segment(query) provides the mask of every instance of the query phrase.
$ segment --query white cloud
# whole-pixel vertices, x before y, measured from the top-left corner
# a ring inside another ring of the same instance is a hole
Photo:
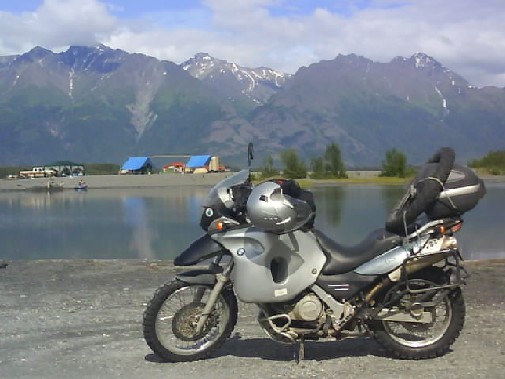
[[[310,12],[292,12],[293,3],[287,0],[202,0],[202,8],[192,8],[186,11],[168,9],[164,12],[150,13],[147,7],[141,19],[122,20],[112,15],[111,6],[100,0],[46,0],[36,12],[16,15],[0,12],[0,35],[10,37],[0,40],[0,55],[25,52],[37,44],[52,49],[63,48],[72,44],[92,44],[98,42],[131,52],[139,52],[180,63],[198,52],[207,52],[216,57],[252,67],[262,65],[289,72],[323,59],[331,59],[340,54],[357,53],[373,60],[388,61],[398,55],[409,56],[418,51],[427,53],[474,84],[505,86],[505,29],[503,25],[505,10],[502,0],[463,0],[455,1],[423,0],[372,0],[362,3],[360,10],[351,1],[342,5],[340,11],[331,9],[331,4],[342,4],[325,1],[305,1],[302,5],[316,4]]]
[[[62,48],[72,44],[93,44],[99,42],[102,37],[112,33],[115,29],[118,21],[108,13],[107,6],[95,0],[46,0],[35,12],[28,12],[17,15],[0,12],[0,34],[4,37],[0,42],[0,53],[5,54],[22,53],[38,45],[53,49]]]

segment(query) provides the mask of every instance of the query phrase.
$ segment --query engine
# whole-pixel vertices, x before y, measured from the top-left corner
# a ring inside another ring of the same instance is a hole
[[[323,305],[319,299],[315,294],[309,293],[296,303],[292,310],[288,314],[292,319],[296,320],[311,321],[315,321],[319,319],[322,314],[323,310]]]
[[[323,304],[319,298],[313,293],[308,293],[296,299],[289,303],[275,303],[269,304],[269,309],[268,314],[271,316],[287,315],[293,321],[312,322],[320,320],[324,314],[324,309]]]
[[[258,316],[258,321],[270,337],[277,341],[285,343],[292,343],[302,334],[307,338],[311,337],[316,339],[320,336],[321,328],[327,319],[325,308],[323,304],[316,294],[312,293],[307,293],[288,303],[281,303],[259,304],[261,310]]]

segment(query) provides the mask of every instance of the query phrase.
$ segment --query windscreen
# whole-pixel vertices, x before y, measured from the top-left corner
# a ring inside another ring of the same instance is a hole
[[[231,176],[224,179],[213,187],[210,191],[208,195],[206,200],[203,205],[206,207],[212,207],[220,204],[224,204],[227,207],[231,206],[233,201],[231,194],[228,190],[231,187],[245,183],[246,183],[249,178],[249,169],[244,169],[236,173]]]

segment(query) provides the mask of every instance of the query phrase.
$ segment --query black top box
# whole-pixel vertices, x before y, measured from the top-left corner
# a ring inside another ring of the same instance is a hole
[[[455,217],[460,216],[466,212],[474,208],[486,192],[485,186],[482,180],[476,175],[474,171],[467,167],[458,164],[454,164],[443,190],[439,195],[438,198],[425,212],[430,219],[437,219]]]

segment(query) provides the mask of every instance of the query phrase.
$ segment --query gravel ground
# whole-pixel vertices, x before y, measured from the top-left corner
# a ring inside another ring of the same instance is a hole
[[[384,378],[503,378],[505,368],[505,261],[468,262],[467,267],[472,275],[464,290],[467,306],[466,324],[452,351],[440,358],[422,361],[402,361],[389,358],[374,340],[363,338],[331,342],[306,342],[305,360],[298,366],[293,359],[293,349],[289,346],[276,343],[266,337],[255,321],[256,306],[241,303],[239,319],[232,338],[209,359],[191,363],[162,363],[154,356],[143,340],[141,322],[145,306],[157,287],[174,276],[174,270],[169,262],[64,260],[60,261],[12,261],[7,268],[0,271],[0,378],[7,378],[203,378],[345,378],[349,379]]]

